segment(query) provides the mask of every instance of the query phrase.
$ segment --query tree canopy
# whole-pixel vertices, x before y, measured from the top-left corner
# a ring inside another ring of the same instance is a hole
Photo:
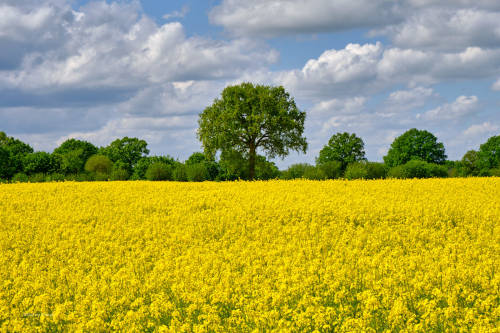
[[[481,171],[500,167],[500,135],[498,136],[494,136],[489,138],[485,143],[480,145],[480,148],[478,154],[478,166]]]
[[[124,138],[115,140],[110,144],[107,147],[101,148],[100,153],[107,156],[114,162],[122,162],[125,169],[130,173],[132,172],[133,168],[140,159],[145,156],[149,154],[149,149],[147,149],[147,142],[138,138],[134,138],[124,137]]]
[[[429,163],[442,164],[445,162],[446,158],[445,149],[443,143],[437,142],[437,138],[431,133],[425,130],[419,130],[414,128],[409,130],[394,140],[386,156],[384,156],[384,162],[389,167],[393,167],[404,164],[412,160],[421,160]]]
[[[334,134],[320,152],[316,163],[321,164],[334,161],[340,162],[344,171],[348,164],[365,160],[364,141],[354,134],[344,132]]]
[[[302,136],[304,131],[305,113],[298,109],[293,98],[288,94],[282,86],[276,87],[243,83],[239,85],[225,87],[220,98],[215,99],[212,105],[207,107],[200,115],[198,120],[199,126],[197,133],[206,153],[213,156],[218,151],[224,151],[235,150],[241,153],[248,161],[249,179],[253,179],[255,175],[255,169],[257,150],[262,150],[266,156],[270,158],[287,156],[291,150],[306,152],[307,146],[306,138]]]

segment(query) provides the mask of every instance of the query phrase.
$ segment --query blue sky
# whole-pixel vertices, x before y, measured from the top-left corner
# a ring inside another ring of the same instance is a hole
[[[310,145],[307,154],[292,154],[283,160],[274,161],[282,168],[297,162],[312,162],[332,134],[345,131],[355,133],[364,140],[367,158],[380,162],[395,137],[412,127],[432,131],[444,145],[450,159],[460,159],[467,150],[476,149],[489,137],[500,133],[500,3],[495,0],[310,0],[128,1],[0,0],[0,129],[31,144],[37,150],[51,151],[67,138],[73,137],[90,141],[101,147],[122,136],[135,136],[147,140],[152,154],[167,154],[182,160],[201,147],[195,136],[198,114],[216,98],[225,86],[245,81],[284,86],[295,98],[299,107],[307,113],[305,134]]]

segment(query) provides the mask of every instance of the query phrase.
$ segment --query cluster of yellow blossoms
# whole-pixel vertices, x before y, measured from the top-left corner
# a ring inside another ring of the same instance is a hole
[[[0,327],[2,331],[170,331],[174,332],[265,331],[357,331],[390,332],[466,331],[487,332],[500,330],[500,178],[354,181],[292,181],[201,183],[152,182],[121,182],[18,184],[0,185]]]

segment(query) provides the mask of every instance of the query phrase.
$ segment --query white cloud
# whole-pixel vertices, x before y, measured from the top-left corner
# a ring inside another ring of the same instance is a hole
[[[492,85],[492,89],[498,91],[500,91],[500,79],[499,79]]]
[[[475,96],[459,96],[454,102],[445,104],[434,109],[428,111],[423,114],[417,115],[417,118],[421,118],[427,120],[457,120],[463,117],[471,114],[477,111],[478,107],[478,98]]]
[[[382,29],[378,33],[387,35],[391,38],[393,45],[403,48],[435,49],[450,52],[456,52],[464,49],[468,47],[481,47],[486,48],[497,47],[500,43],[500,12],[494,12],[472,8],[463,9],[449,8],[442,9],[430,8],[426,8],[415,13],[399,24],[389,26]],[[376,30],[371,35],[377,35]]]
[[[490,122],[484,122],[480,124],[476,124],[472,125],[466,129],[463,133],[465,136],[470,137],[474,137],[492,133],[492,132],[496,132],[500,131],[500,126],[497,125]]]
[[[170,13],[168,13],[164,15],[163,16],[164,19],[178,18],[182,18],[186,16],[188,13],[190,9],[189,6],[185,5],[178,11],[174,11]]]
[[[354,28],[375,26],[397,21],[398,17],[396,11],[396,5],[393,1],[381,0],[311,0],[307,1],[297,0],[256,0],[252,1],[236,0],[223,0],[221,4],[212,9],[210,13],[210,20],[215,24],[221,25],[236,35],[267,36],[302,33],[310,33],[345,30]]]

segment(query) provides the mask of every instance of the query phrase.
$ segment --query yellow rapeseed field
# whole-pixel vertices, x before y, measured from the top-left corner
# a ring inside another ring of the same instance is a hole
[[[99,331],[246,332],[251,331],[386,332],[492,332],[500,330],[500,178],[354,181],[291,181],[204,183],[149,182],[119,182],[22,184],[0,185],[0,326],[3,331]]]

